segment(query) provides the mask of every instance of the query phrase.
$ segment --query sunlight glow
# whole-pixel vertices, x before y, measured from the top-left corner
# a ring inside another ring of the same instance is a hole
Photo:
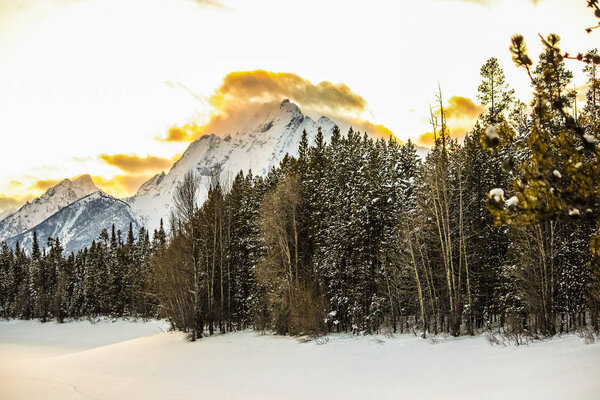
[[[531,54],[541,51],[537,34],[554,31],[563,37],[562,47],[573,52],[587,50],[598,45],[583,29],[594,22],[583,1],[542,0],[535,3],[525,0],[490,1],[483,5],[470,1],[432,0],[391,3],[387,1],[358,2],[310,0],[294,7],[272,0],[223,0],[222,6],[191,0],[78,0],[20,1],[0,0],[0,196],[26,199],[43,192],[35,183],[40,180],[55,180],[87,173],[99,178],[97,183],[111,193],[123,197],[136,192],[133,184],[119,183],[124,172],[100,159],[100,154],[122,154],[170,159],[184,151],[187,143],[159,140],[173,127],[192,123],[205,124],[228,100],[212,97],[229,72],[260,70],[291,73],[315,84],[324,81],[344,85],[367,101],[366,108],[353,117],[390,129],[399,139],[416,138],[431,130],[427,123],[428,106],[439,83],[447,99],[459,95],[475,101],[480,67],[489,57],[497,57],[518,97],[527,101],[531,87],[525,74],[512,65],[508,48],[511,34],[525,34]],[[158,170],[129,175],[129,182],[142,182]],[[571,65],[577,86],[584,84],[579,65]],[[460,120],[459,129],[468,130],[469,121]]]

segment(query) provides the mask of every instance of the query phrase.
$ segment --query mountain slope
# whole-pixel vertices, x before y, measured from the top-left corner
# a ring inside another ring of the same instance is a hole
[[[115,198],[100,191],[97,191],[65,207],[41,223],[25,232],[15,236],[8,240],[8,244],[13,247],[17,240],[27,249],[31,247],[33,232],[37,232],[41,247],[45,246],[48,237],[59,238],[64,248],[66,253],[75,252],[84,247],[88,247],[92,241],[97,239],[104,228],[110,229],[113,223],[116,230],[121,230],[124,236],[129,229],[129,222],[133,223],[133,227],[136,234],[141,226],[128,204],[121,200]]]
[[[171,209],[174,191],[188,171],[193,171],[200,180],[199,201],[204,201],[207,195],[211,172],[216,165],[220,166],[222,179],[227,183],[241,170],[263,176],[273,167],[278,165],[287,153],[296,157],[303,130],[306,130],[309,143],[313,143],[319,127],[321,127],[325,141],[330,139],[335,123],[327,117],[322,117],[316,121],[303,114],[295,104],[286,99],[276,107],[265,106],[263,112],[257,114],[248,121],[246,125],[235,134],[224,137],[213,135],[205,135],[189,145],[182,156],[167,174],[156,175],[143,185],[135,196],[127,200],[136,212],[143,216],[150,230],[157,228],[160,218],[167,218]]]
[[[34,227],[63,208],[84,197],[99,190],[95,185],[89,175],[84,175],[74,180],[65,179],[49,189],[40,197],[24,205],[17,211],[0,221],[0,242],[22,233]]]

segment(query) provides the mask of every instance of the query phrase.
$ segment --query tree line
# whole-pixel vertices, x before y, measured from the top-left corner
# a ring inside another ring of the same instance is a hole
[[[122,241],[120,232],[105,230],[89,248],[65,257],[58,239],[48,239],[48,248],[41,253],[36,237],[31,252],[0,246],[0,312],[4,317],[62,319],[99,315],[167,317],[175,329],[188,332],[192,341],[208,334],[252,327],[292,335],[334,332],[373,333],[384,329],[419,332],[423,336],[445,332],[456,335],[496,330],[512,334],[556,334],[590,326],[599,331],[600,297],[600,254],[598,198],[600,81],[593,51],[584,70],[588,78],[585,107],[578,113],[575,93],[569,89],[572,78],[558,47],[558,36],[544,39],[545,48],[531,74],[534,94],[531,105],[516,100],[496,59],[489,59],[481,69],[480,101],[485,110],[461,143],[451,137],[441,91],[430,114],[435,145],[425,158],[420,160],[415,144],[372,138],[351,129],[343,136],[337,126],[327,141],[320,129],[313,144],[303,135],[297,157],[287,156],[264,177],[240,173],[229,183],[223,180],[218,166],[212,171],[207,200],[201,206],[198,201],[199,178],[189,172],[177,189],[167,230],[162,226],[150,236],[144,229]],[[513,54],[523,55],[522,42],[513,41]]]
[[[153,268],[151,255],[166,246],[166,235],[162,226],[154,233],[152,241],[144,227],[137,234],[137,241],[130,223],[125,241],[120,231],[104,229],[96,241],[76,254],[64,255],[59,238],[48,238],[47,245],[42,250],[35,231],[33,235],[32,248],[27,252],[17,242],[14,249],[9,248],[5,241],[0,247],[0,317],[29,319],[38,318],[44,322],[53,318],[62,323],[66,318],[78,318],[102,316],[136,316],[149,317],[158,315]]]

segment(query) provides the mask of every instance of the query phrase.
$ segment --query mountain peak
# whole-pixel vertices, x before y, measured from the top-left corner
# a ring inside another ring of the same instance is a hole
[[[90,194],[101,190],[96,187],[89,175],[84,175],[74,180],[64,179],[50,188],[41,196],[27,203],[18,210],[0,221],[0,241],[13,237],[37,225],[61,209]]]
[[[100,190],[94,183],[90,176],[86,174],[79,177],[73,180],[68,179],[64,179],[57,184],[48,189],[41,197],[36,199],[33,201],[38,203],[44,199],[50,199],[58,196],[63,197],[65,196],[72,197],[74,201],[89,194]],[[71,193],[68,195],[63,193]]]
[[[284,158],[286,154],[296,157],[303,132],[306,130],[309,143],[314,143],[318,128],[321,127],[325,142],[330,139],[335,123],[324,116],[317,122],[304,115],[299,107],[288,98],[258,106],[252,115],[238,122],[241,128],[233,130],[233,134],[229,136],[206,135],[191,143],[180,158],[167,174],[155,176],[141,186],[136,195],[128,200],[134,211],[146,221],[150,230],[157,228],[160,218],[166,219],[173,208],[173,194],[187,172],[192,171],[200,182],[198,194],[198,199],[201,203],[207,198],[210,181],[217,166],[224,180],[234,176],[241,170],[246,173],[251,169],[255,175],[264,176]]]
[[[101,191],[96,191],[64,207],[40,223],[26,231],[10,238],[7,242],[12,246],[19,240],[23,248],[31,248],[32,234],[34,230],[42,240],[48,237],[59,237],[66,253],[75,252],[88,245],[97,238],[103,229],[113,226],[124,233],[131,222],[136,232],[143,226],[136,217],[128,204]]]
[[[95,186],[95,185],[90,175],[88,174],[84,174],[73,180],[73,183],[80,185]]]
[[[299,109],[297,105],[288,99],[286,98],[285,100],[284,98],[280,104],[280,108],[284,109],[289,108],[297,108]]]
[[[302,114],[302,113],[299,107],[288,99],[284,99],[281,103],[280,105],[280,109],[284,111],[290,112],[294,114]]]

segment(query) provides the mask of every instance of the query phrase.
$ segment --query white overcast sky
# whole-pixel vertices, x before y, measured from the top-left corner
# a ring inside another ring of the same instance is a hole
[[[194,120],[205,122],[213,110],[206,101],[229,72],[259,70],[290,72],[316,84],[322,81],[344,84],[368,102],[363,118],[391,129],[399,139],[414,138],[428,130],[426,115],[439,81],[446,97],[459,96],[475,99],[480,67],[490,56],[498,58],[518,96],[527,101],[530,90],[527,74],[512,65],[508,49],[510,37],[517,32],[525,35],[532,55],[540,53],[538,34],[559,33],[565,50],[587,50],[600,45],[599,34],[586,35],[584,28],[596,22],[583,0],[541,0],[535,3],[525,0],[481,0],[317,1],[223,0],[221,4],[187,0],[0,0],[0,198],[24,199],[40,193],[39,180],[53,180],[85,173],[110,179],[124,172],[99,160],[99,154],[124,154],[170,158],[184,150],[187,143],[166,143],[154,140],[172,126]],[[571,62],[578,86],[584,83],[579,64]],[[127,191],[115,189],[114,193],[124,195]]]

